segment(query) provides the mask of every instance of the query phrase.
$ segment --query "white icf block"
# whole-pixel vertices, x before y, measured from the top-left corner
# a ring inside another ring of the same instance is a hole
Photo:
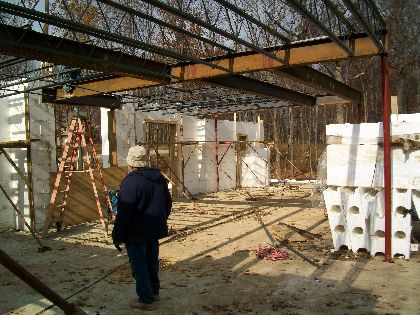
[[[349,247],[350,243],[351,244],[348,231],[347,230],[345,225],[334,225],[336,226],[331,226],[331,230],[333,242],[334,249],[337,251],[344,245]]]
[[[348,247],[355,252],[360,249],[370,250],[370,228],[368,220],[367,221],[368,215],[367,209],[364,209],[363,197],[367,193],[367,189],[362,187],[358,187],[355,189],[351,189],[347,188],[341,189],[341,194],[344,206],[346,217],[346,228],[349,241],[348,243]]]
[[[411,239],[411,233],[412,227],[410,226],[409,228],[403,231],[393,231],[392,238],[392,254],[393,256],[397,254],[404,255],[405,259],[409,259],[410,257],[411,245],[410,237]]]
[[[383,126],[382,121],[378,123],[346,124],[331,124],[326,126],[326,135],[340,137],[342,144],[376,144],[383,141]],[[391,136],[396,136],[420,134],[420,114],[405,114],[401,115],[391,115]]]
[[[413,114],[392,114],[391,117],[391,121],[394,122],[420,122],[420,113],[415,113]]]
[[[400,189],[420,189],[420,150],[412,150],[404,151],[400,148],[392,148],[391,154],[392,156],[392,187]],[[376,164],[374,180],[373,181],[373,187],[378,188],[384,187],[384,172],[383,149],[379,147],[378,155],[378,159]]]
[[[377,144],[379,139],[382,137],[382,131],[380,123],[372,123],[352,124],[347,124],[331,124],[326,126],[326,136],[330,136],[341,137],[341,144]]]
[[[203,119],[199,119],[195,117],[184,115],[182,118],[182,135],[183,141],[204,141],[206,133],[205,130],[206,121]]]
[[[102,151],[101,149],[102,155],[103,168],[107,168],[110,166],[109,145],[108,123],[108,114],[110,110],[105,108],[101,108],[100,110],[101,116],[101,133]]]
[[[350,246],[350,241],[347,229],[346,217],[346,213],[344,205],[342,199],[342,192],[343,188],[339,187],[331,187],[323,191],[325,203],[327,208],[328,218],[333,240],[335,250],[339,250],[342,245]]]
[[[241,162],[242,166],[242,173],[241,183],[242,187],[260,187],[268,185],[270,177],[269,176],[269,166],[267,162],[269,158],[269,154],[268,150],[264,148],[265,149],[258,149],[252,150],[243,157]]]
[[[355,215],[360,215],[363,219],[368,218],[369,214],[367,209],[365,208],[366,204],[365,203],[367,196],[365,196],[369,189],[362,187],[358,187],[356,188],[345,188],[341,190],[342,197],[343,203],[347,213]]]
[[[375,256],[377,253],[381,253],[384,254],[385,252],[385,234],[383,230],[377,230],[370,238],[370,244],[371,248],[370,251],[371,256]]]
[[[333,144],[327,146],[327,184],[333,186],[370,187],[378,189],[384,187],[384,178],[383,149],[375,145],[355,145]],[[392,186],[401,189],[420,189],[420,150],[412,150],[404,151],[400,148],[392,148]]]
[[[257,141],[258,139],[258,124],[249,122],[236,122],[236,133],[239,134],[246,134],[248,137],[248,141]]]
[[[349,246],[353,252],[357,252],[360,249],[365,249],[370,252],[370,244],[369,225],[365,224],[362,226],[347,226],[348,232],[350,236],[350,246]]]
[[[362,187],[371,187],[373,182],[374,175],[378,152],[378,145],[334,145],[327,145],[327,185],[337,186]]]
[[[420,191],[418,190],[413,190],[412,193],[412,204],[414,207],[413,211],[414,210],[416,213],[418,218],[420,215]]]
[[[345,210],[344,205],[342,201],[342,188],[336,187],[329,187],[323,191],[324,200],[326,205],[327,212],[340,212],[345,213]]]
[[[411,190],[409,189],[403,189],[396,188],[392,189],[392,210],[393,212],[397,211],[398,208],[411,209]]]

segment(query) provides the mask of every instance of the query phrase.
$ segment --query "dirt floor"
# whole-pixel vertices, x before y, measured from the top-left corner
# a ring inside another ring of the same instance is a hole
[[[397,258],[393,264],[383,262],[383,256],[370,257],[364,252],[355,255],[349,251],[331,252],[331,236],[323,209],[313,208],[310,200],[311,186],[307,185],[287,185],[258,190],[250,190],[252,198],[242,190],[223,192],[206,195],[193,202],[189,201],[175,202],[173,212],[170,218],[171,236],[161,242],[161,299],[158,310],[149,314],[377,314],[420,314],[419,290],[420,286],[420,253],[414,253],[409,261]],[[0,234],[0,248],[10,255],[64,297],[81,306],[90,314],[136,314],[141,312],[130,309],[127,304],[135,295],[134,286],[126,255],[120,255],[111,244],[106,244],[100,224],[90,223],[73,227],[60,232],[53,232],[45,242],[53,250],[38,254],[36,244],[28,234],[20,232],[7,232]],[[0,266],[0,314],[62,314],[57,307],[48,308],[51,303],[43,298],[4,268]],[[282,251],[278,257],[286,259],[272,261],[256,257],[257,248],[274,244]]]

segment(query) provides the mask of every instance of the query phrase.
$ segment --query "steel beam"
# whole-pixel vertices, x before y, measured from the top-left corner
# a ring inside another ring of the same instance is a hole
[[[301,42],[288,45],[279,50],[276,54],[288,58],[289,64],[299,66],[308,64],[335,61],[348,58],[348,55],[329,39],[319,39],[317,40]],[[156,81],[124,77],[112,77],[84,83],[77,85],[71,95],[67,94],[61,89],[57,89],[57,99],[72,97],[77,97],[130,90],[162,84]],[[219,63],[230,69],[232,73],[238,74],[263,70],[276,69],[281,69],[285,68],[284,64],[272,60],[263,55],[251,52],[226,55],[222,58]],[[217,69],[213,69],[201,64],[180,64],[172,67],[171,75],[173,78],[170,83],[174,83],[193,80],[202,80],[208,78],[225,75],[226,73]],[[379,52],[371,39],[364,35],[349,40],[354,48],[354,57],[360,57],[377,55]]]
[[[298,81],[308,86],[326,91],[328,93],[351,101],[356,103],[360,102],[362,97],[361,92],[335,79],[334,79],[327,75],[308,66],[303,66],[299,67],[295,67],[283,68],[276,70],[272,70],[273,72],[278,73],[287,77],[293,80]]]
[[[293,43],[281,47],[267,48],[267,50],[277,50],[275,54],[283,59],[287,59],[289,66],[310,64],[341,60],[349,57],[347,52],[344,51],[329,38],[323,38]],[[228,68],[232,74],[239,73],[251,72],[276,68],[284,68],[284,64],[268,58],[264,55],[252,52],[245,52],[225,56],[220,58],[218,64]],[[217,69],[211,69],[204,65],[188,63],[189,64],[180,64],[173,67],[172,72],[173,81],[197,80],[213,76],[227,75]],[[371,39],[362,34],[350,38],[346,41],[348,45],[353,47],[354,57],[362,57],[373,55],[378,55],[380,52],[374,44]]]
[[[354,27],[350,22],[344,15],[331,0],[322,0],[325,4],[336,16],[342,23],[346,25],[347,30],[352,33],[357,33]]]
[[[102,107],[112,109],[120,109],[122,105],[122,101],[120,97],[109,95],[96,95],[77,97],[79,98],[56,99],[56,89],[42,89],[42,103],[52,103],[76,106],[91,106]]]
[[[27,60],[23,58],[13,57],[15,58],[12,58],[5,60],[1,62],[0,63],[0,69],[8,67],[25,62]]]
[[[255,79],[237,75],[233,75],[229,76],[219,77],[213,78],[209,78],[202,81],[224,87],[225,88],[235,89],[237,90],[249,92],[255,94],[266,97],[271,97],[279,99],[286,100],[296,103],[312,106],[316,104],[316,99],[313,97],[308,95],[284,88]]]
[[[24,7],[0,1],[0,7],[4,12],[31,20],[47,23],[63,29],[66,29],[74,32],[78,32],[97,38],[104,40],[109,41],[142,50],[159,55],[172,58],[178,61],[191,61],[205,64],[212,68],[216,68],[226,72],[230,71],[216,64],[211,63],[193,56],[181,53],[144,42],[128,37],[122,35],[117,33],[113,33],[78,22],[55,16]]]
[[[154,81],[167,82],[169,67],[165,64],[134,56],[78,42],[15,27],[3,24],[0,24],[0,53],[7,55],[23,57],[30,59],[48,62],[104,72],[111,72],[119,75],[140,78],[153,78]]]

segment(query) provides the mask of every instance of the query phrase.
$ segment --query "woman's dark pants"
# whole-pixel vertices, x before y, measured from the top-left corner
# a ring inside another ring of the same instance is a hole
[[[147,304],[153,303],[155,300],[154,296],[159,295],[160,283],[158,275],[159,269],[159,262],[158,258],[159,254],[159,243],[157,239],[155,240],[149,240],[134,244],[126,244],[127,253],[133,274],[136,281],[136,291],[140,302]]]

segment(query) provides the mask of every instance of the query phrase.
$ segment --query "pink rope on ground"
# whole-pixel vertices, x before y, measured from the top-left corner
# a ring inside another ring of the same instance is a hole
[[[266,244],[260,244],[257,251],[256,252],[256,257],[262,259],[270,260],[273,261],[282,260],[286,260],[291,258],[291,255],[287,251],[281,250],[270,245]]]

